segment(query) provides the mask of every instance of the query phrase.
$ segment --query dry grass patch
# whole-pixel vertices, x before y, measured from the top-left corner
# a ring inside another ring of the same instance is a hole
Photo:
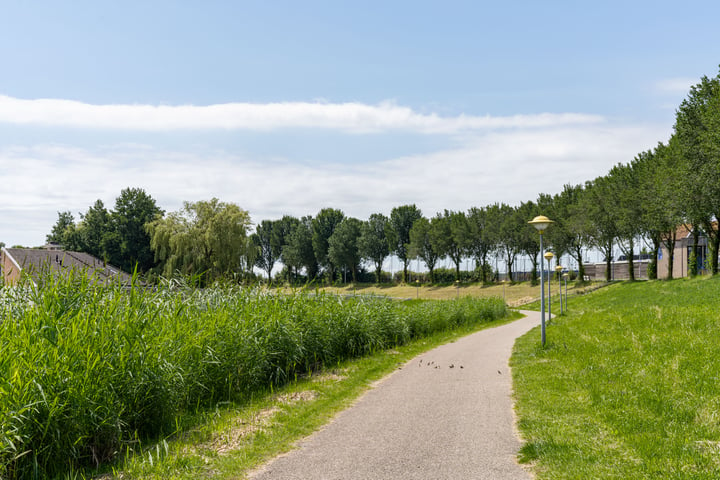
[[[322,383],[339,382],[348,378],[346,374],[335,372],[329,372],[313,376],[313,382]]]
[[[519,307],[523,305],[531,303],[537,300],[537,297],[527,296],[519,298],[519,299],[508,302],[509,307]]]
[[[201,445],[201,449],[206,449],[221,455],[226,455],[234,451],[240,450],[247,442],[249,438],[258,433],[264,431],[272,424],[274,415],[282,410],[280,406],[294,405],[300,402],[309,402],[314,400],[318,397],[318,393],[312,390],[305,390],[277,395],[274,399],[275,405],[263,409],[253,414],[248,418],[239,417],[234,419],[229,429],[216,434],[208,443]]]
[[[219,455],[226,455],[234,451],[240,450],[247,441],[249,437],[259,432],[264,431],[266,427],[270,425],[272,418],[280,410],[277,406],[273,406],[261,410],[253,414],[249,419],[241,418],[236,418],[232,423],[230,428],[225,431],[215,434],[213,438],[207,443],[200,445],[199,450],[208,450],[216,453]]]
[[[282,404],[291,405],[303,401],[310,401],[314,400],[318,395],[316,391],[310,390],[305,390],[307,391],[293,392],[277,396],[277,401]]]

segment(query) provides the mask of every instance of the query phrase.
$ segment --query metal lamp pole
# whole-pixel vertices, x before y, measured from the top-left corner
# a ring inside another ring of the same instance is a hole
[[[568,297],[567,290],[567,280],[569,275],[568,273],[564,273],[563,276],[565,283],[565,311],[568,311],[567,304]]]
[[[546,217],[544,216],[537,216],[532,220],[527,223],[532,225],[538,230],[540,238],[540,251],[541,271],[540,269],[541,277],[541,342],[543,348],[546,342],[545,308],[544,295],[544,273],[543,250],[543,236],[544,230],[554,222]]]
[[[552,284],[550,263],[554,255],[551,251],[547,251],[544,256],[548,263],[548,319],[549,323],[552,319],[551,310],[551,284]]]
[[[563,303],[562,280],[562,275],[561,275],[563,267],[559,264],[556,267],[556,273],[557,271],[559,289],[558,289],[560,297],[560,301],[561,315],[565,314],[564,313],[563,308]]]

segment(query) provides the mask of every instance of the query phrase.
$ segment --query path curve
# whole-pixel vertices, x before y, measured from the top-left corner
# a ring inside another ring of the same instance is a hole
[[[480,331],[417,356],[380,382],[348,409],[340,413],[324,428],[298,443],[298,449],[276,458],[250,475],[253,480],[281,480],[454,479],[520,480],[533,478],[515,462],[520,443],[514,427],[511,393],[511,378],[508,363],[515,339],[539,324],[539,312],[521,312],[527,316],[512,323]]]

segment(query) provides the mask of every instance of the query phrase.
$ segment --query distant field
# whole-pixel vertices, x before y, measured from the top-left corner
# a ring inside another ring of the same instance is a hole
[[[531,286],[529,282],[511,284],[483,285],[479,283],[469,284],[461,284],[458,288],[454,285],[434,286],[394,285],[357,284],[340,287],[325,287],[319,290],[341,294],[365,294],[382,295],[397,298],[448,299],[467,296],[474,297],[495,297],[504,298],[509,306],[520,306],[538,300],[540,296],[540,286]],[[572,296],[585,288],[579,290],[575,288],[574,283],[568,282],[568,294]],[[553,281],[552,288],[553,295],[557,295],[557,283]]]

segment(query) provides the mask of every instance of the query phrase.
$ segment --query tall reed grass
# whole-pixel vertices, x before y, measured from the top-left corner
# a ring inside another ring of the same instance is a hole
[[[154,290],[139,287],[101,286],[81,275],[68,278],[44,278],[41,287],[23,286],[0,290],[0,479],[57,477],[75,469],[106,463],[144,439],[172,433],[177,416],[223,401],[238,399],[326,365],[405,342],[443,329],[500,318],[507,313],[502,299],[463,299],[451,301],[400,302],[379,298],[347,298],[299,293],[282,295],[231,286],[194,290],[172,281]]]

